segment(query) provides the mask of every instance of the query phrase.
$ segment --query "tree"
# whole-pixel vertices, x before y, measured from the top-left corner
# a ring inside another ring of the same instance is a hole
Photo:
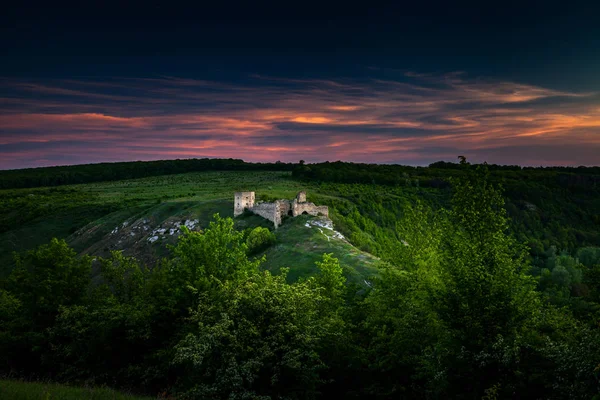
[[[186,309],[196,302],[195,293],[210,290],[225,281],[242,281],[257,271],[262,259],[248,260],[248,247],[244,240],[244,234],[234,229],[233,219],[221,217],[216,213],[205,232],[192,232],[183,227],[183,232],[176,246],[172,247],[172,258],[169,262],[168,271],[172,289],[176,297],[183,301],[182,306]]]
[[[11,334],[5,337],[7,341],[2,345],[9,347],[9,353],[2,355],[6,357],[2,363],[13,371],[28,372],[40,372],[44,356],[49,352],[47,330],[53,325],[61,307],[77,304],[84,297],[90,282],[91,256],[77,257],[75,251],[68,246],[64,240],[52,239],[50,243],[43,245],[20,256],[15,256],[16,266],[6,282],[9,293],[4,298],[12,308],[18,304],[20,313],[6,316],[3,324],[11,326]],[[52,365],[47,365],[49,371],[52,371]]]
[[[438,265],[441,245],[444,232],[444,225],[447,220],[445,210],[434,211],[421,201],[416,201],[415,204],[406,204],[403,209],[403,217],[395,223],[395,229],[398,240],[392,242],[387,250],[386,260],[398,268],[417,272],[420,266],[427,266]],[[430,275],[432,271],[426,273]]]
[[[218,293],[204,295],[192,317],[196,327],[177,345],[175,362],[185,368],[185,374],[179,382],[179,389],[189,397],[210,399],[233,398],[279,398],[302,399],[314,398],[321,383],[320,372],[325,367],[319,355],[320,343],[329,335],[333,334],[334,324],[318,310],[324,296],[308,282],[290,284],[286,282],[287,269],[283,269],[281,276],[272,276],[268,271],[255,273],[243,282],[223,282]]]
[[[28,252],[23,257],[16,255],[16,266],[8,280],[8,286],[11,292],[22,304],[35,320],[41,323],[49,323],[57,313],[59,306],[73,304],[77,302],[84,294],[90,281],[91,265],[91,257],[87,256],[79,258],[64,240],[52,239],[50,243]]]
[[[343,270],[337,258],[333,257],[333,253],[326,254],[323,254],[322,261],[317,261],[316,263],[319,273],[315,278],[316,285],[324,290],[325,297],[330,299],[335,303],[339,305],[344,289],[346,280],[343,274]]]
[[[446,360],[441,371],[446,375],[450,385],[462,393],[468,392],[483,395],[484,391],[497,384],[504,385],[505,376],[518,373],[518,342],[539,313],[541,305],[539,296],[535,291],[535,280],[527,274],[526,249],[507,233],[508,223],[501,191],[491,184],[486,166],[482,166],[473,171],[469,171],[465,177],[454,181],[452,207],[449,217],[448,230],[444,233],[443,252],[440,265],[442,285],[436,286],[432,292],[433,307],[449,333],[444,352]]]

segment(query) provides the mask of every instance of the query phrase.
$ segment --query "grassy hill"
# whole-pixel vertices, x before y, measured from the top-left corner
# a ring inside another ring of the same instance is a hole
[[[111,389],[105,388],[79,388],[56,384],[36,382],[27,382],[8,380],[0,380],[0,397],[4,400],[86,400],[148,400],[152,397],[140,397],[121,393]]]
[[[196,207],[190,213],[210,216],[216,211],[228,216],[231,208],[221,202],[232,202],[234,190],[253,189],[260,193],[268,191],[274,195],[292,195],[306,185],[290,180],[290,172],[206,172],[164,176],[108,182],[25,189],[14,189],[0,190],[0,269],[6,273],[12,263],[12,252],[27,250],[49,241],[52,237],[65,238],[80,252],[89,248],[118,225],[141,216],[151,216],[158,225],[168,217],[179,215],[187,209]]]
[[[214,214],[218,212],[221,216],[233,217],[233,202],[229,200],[165,202],[149,208],[123,219],[126,214],[118,211],[92,222],[68,237],[69,242],[79,253],[108,257],[110,250],[122,250],[126,255],[133,256],[151,265],[168,253],[167,245],[175,245],[182,225],[196,231],[208,226]],[[283,267],[291,267],[288,277],[291,281],[317,273],[315,262],[320,260],[323,253],[332,253],[346,268],[347,277],[350,281],[364,285],[364,281],[374,274],[381,261],[372,255],[356,248],[342,235],[335,230],[330,219],[303,215],[296,218],[287,217],[282,225],[275,231],[271,222],[259,216],[248,214],[233,219],[238,230],[251,229],[259,226],[272,229],[277,238],[276,243],[258,256],[266,255],[264,267],[276,273]]]
[[[328,190],[321,190],[320,185],[293,180],[289,171],[232,171],[224,172],[212,171],[117,181],[65,186],[56,188],[14,189],[0,191],[1,208],[6,211],[0,218],[0,261],[6,274],[10,268],[13,251],[23,251],[49,241],[52,237],[65,238],[78,253],[106,257],[111,250],[120,250],[151,265],[158,259],[167,254],[166,245],[175,243],[181,225],[186,225],[194,230],[205,228],[216,212],[225,217],[233,217],[233,192],[241,190],[255,190],[258,199],[293,198],[299,190],[307,190],[309,199],[328,202],[344,200]],[[380,260],[357,249],[346,240],[325,236],[322,231],[333,232],[319,227],[307,228],[307,216],[296,220],[289,218],[277,232],[277,244],[266,251],[267,261],[265,267],[275,271],[284,266],[291,267],[290,280],[315,272],[314,262],[320,259],[323,253],[332,253],[342,261],[354,281],[361,282],[373,273]],[[260,217],[251,215],[235,219],[236,227],[241,230],[258,226],[272,228],[272,223]]]

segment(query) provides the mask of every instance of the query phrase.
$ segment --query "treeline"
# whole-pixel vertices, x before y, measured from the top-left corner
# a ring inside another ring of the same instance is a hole
[[[573,167],[557,166],[551,166],[543,167],[545,166],[536,167],[513,165],[486,164],[489,171],[518,171],[523,170],[527,171],[536,170],[561,172],[565,173],[584,174],[600,175],[600,166],[595,166],[590,167],[584,166]],[[439,161],[429,164],[429,168],[442,169],[462,169],[461,163],[458,163]]]
[[[338,162],[328,162],[313,164],[305,164],[297,166],[293,171],[294,178],[312,181],[341,183],[362,184],[396,185],[407,186],[415,185],[435,187],[440,187],[444,188],[449,186],[447,178],[456,174],[435,174],[431,176],[427,176],[428,167],[415,167],[399,165],[375,164],[362,164],[337,161]],[[420,179],[417,182],[417,175]]]
[[[233,220],[217,217],[203,233],[186,232],[166,258],[151,269],[115,251],[109,259],[78,257],[64,242],[56,240],[17,258],[17,266],[0,287],[0,373],[80,384],[103,384],[185,399],[218,399],[413,398],[498,399],[502,398],[591,399],[600,394],[600,335],[598,302],[600,291],[600,250],[584,249],[574,257],[554,253],[538,279],[531,275],[525,247],[509,234],[503,196],[484,169],[477,169],[454,181],[449,208],[435,210],[418,201],[405,208],[384,251],[389,264],[363,288],[347,284],[341,264],[329,255],[323,255],[317,275],[294,283],[286,282],[286,269],[278,277],[260,269],[259,251],[272,244],[273,238],[263,227],[245,233],[234,230]]]
[[[344,183],[413,186],[444,188],[449,186],[448,178],[460,176],[470,167],[475,166],[465,161],[461,163],[454,163],[441,161],[431,164],[427,167],[416,167],[400,165],[374,164],[362,164],[337,161],[312,164],[305,164],[297,165],[293,172],[294,178],[312,181]],[[485,164],[487,168],[495,179],[499,181],[514,180],[535,180],[549,185],[573,188],[582,190],[592,188],[596,190],[600,189],[600,167],[525,167],[510,165]]]
[[[38,168],[0,171],[0,189],[19,188],[29,188],[43,186],[53,186],[121,180],[191,172],[216,171],[291,171],[296,164],[278,162],[274,163],[248,163],[238,159],[206,159],[196,159],[149,161],[106,163]]]
[[[51,186],[121,180],[190,172],[211,171],[292,171],[295,178],[322,182],[375,184],[386,185],[413,185],[437,188],[445,188],[449,186],[447,179],[461,174],[469,164],[439,161],[431,164],[427,167],[416,167],[392,164],[362,164],[337,161],[311,164],[299,163],[249,163],[239,159],[186,159],[106,163],[36,168],[0,171],[0,189]],[[597,188],[600,184],[600,167],[527,167],[491,164],[486,167],[499,177],[510,179],[542,179],[546,182],[577,188],[593,186]]]

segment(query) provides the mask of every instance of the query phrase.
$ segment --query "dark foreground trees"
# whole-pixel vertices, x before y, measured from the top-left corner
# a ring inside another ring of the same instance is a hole
[[[253,255],[273,240],[269,233],[259,230],[246,234],[235,230],[231,219],[216,218],[203,233],[185,232],[169,257],[150,269],[117,252],[104,261],[77,257],[65,243],[56,240],[18,259],[18,267],[0,289],[0,372],[31,378],[47,378],[74,383],[106,384],[155,394],[163,391],[184,398],[212,399],[233,398],[303,399],[336,397],[355,398],[498,398],[590,399],[599,393],[600,338],[596,313],[588,306],[585,320],[576,319],[569,309],[550,301],[528,270],[524,248],[507,233],[507,220],[499,190],[490,184],[485,170],[467,172],[464,179],[454,182],[452,210],[435,212],[420,203],[404,211],[404,219],[398,222],[398,243],[387,252],[390,263],[368,286],[347,286],[339,261],[324,254],[317,276],[288,284],[285,269],[278,277],[260,269],[261,259]],[[581,280],[596,288],[593,265]],[[596,263],[594,249],[586,249],[581,258],[587,263]]]
[[[28,378],[46,378],[75,383],[106,384],[146,392],[176,392],[184,398],[255,398],[259,396],[278,398],[315,398],[324,382],[322,372],[328,368],[321,355],[326,353],[327,344],[340,340],[342,320],[338,312],[345,281],[338,261],[327,254],[318,266],[322,272],[318,276],[293,284],[286,283],[285,271],[277,277],[259,269],[261,259],[250,258],[246,235],[233,229],[233,220],[217,217],[203,233],[187,232],[172,251],[172,256],[151,270],[115,251],[111,258],[94,261],[98,274],[91,278],[92,261],[90,257],[79,258],[63,241],[55,240],[17,260],[18,266],[0,290],[0,319],[1,373]],[[251,232],[249,238],[254,244],[256,232]]]

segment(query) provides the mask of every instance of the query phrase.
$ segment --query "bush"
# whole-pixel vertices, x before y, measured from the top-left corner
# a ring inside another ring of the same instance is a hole
[[[249,234],[247,238],[246,242],[248,249],[249,254],[256,254],[264,250],[270,246],[275,243],[276,239],[275,235],[269,229],[261,227],[255,227]]]

